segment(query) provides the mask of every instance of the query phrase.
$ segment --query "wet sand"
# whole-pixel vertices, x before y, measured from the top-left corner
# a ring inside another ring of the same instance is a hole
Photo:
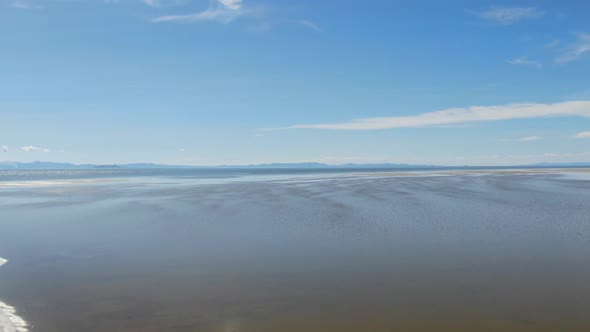
[[[0,193],[0,255],[11,261],[0,269],[0,299],[18,308],[20,314],[35,327],[31,331],[53,332],[106,331],[253,331],[590,331],[590,178],[564,176],[561,171],[519,172],[488,172],[393,176],[381,174],[202,184],[167,181],[145,183],[141,181],[61,184],[50,186],[1,188]]]

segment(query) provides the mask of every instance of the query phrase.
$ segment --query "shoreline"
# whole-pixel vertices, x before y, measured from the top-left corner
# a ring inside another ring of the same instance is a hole
[[[79,179],[75,180],[36,180],[14,181],[0,181],[0,188],[12,188],[35,187],[40,187],[66,185],[73,185],[94,184],[103,183],[120,182],[124,182],[124,180],[114,179]]]
[[[534,168],[522,168],[524,169],[515,168],[513,169],[491,169],[479,170],[481,169],[473,170],[444,170],[399,172],[385,172],[359,173],[365,176],[401,176],[399,177],[408,176],[451,176],[474,175],[506,175],[539,174],[571,173],[582,174],[590,173],[590,168],[546,168],[542,169]]]
[[[439,170],[435,169],[429,170],[396,170],[394,169],[368,172],[362,169],[354,170],[350,170],[350,172],[318,173],[313,173],[302,175],[282,174],[279,176],[288,179],[293,176],[334,177],[352,176],[367,177],[413,177],[450,176],[479,175],[508,175],[539,174],[567,173],[576,174],[590,174],[590,167],[571,168],[563,167],[553,167],[549,168],[511,168],[483,169]],[[108,178],[104,179],[73,179],[69,180],[59,179],[8,181],[0,181],[0,189],[34,188],[58,186],[86,185],[110,183],[123,182],[129,181],[124,178]],[[264,175],[247,175],[236,179],[241,179],[248,178],[249,180],[258,176],[264,177]]]
[[[0,302],[0,332],[28,332],[29,325],[22,317],[18,316],[17,311],[15,308],[1,301]],[[0,257],[0,267],[7,263],[8,261]]]

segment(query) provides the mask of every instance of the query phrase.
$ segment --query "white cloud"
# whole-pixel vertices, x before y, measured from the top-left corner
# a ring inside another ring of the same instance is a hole
[[[511,104],[499,106],[473,106],[465,108],[455,108],[425,113],[417,115],[388,117],[367,118],[338,123],[295,125],[287,128],[294,129],[302,128],[311,129],[342,130],[371,130],[401,128],[411,128],[470,123],[520,119],[563,117],[577,116],[590,118],[590,101],[569,101],[552,104]]]
[[[554,59],[556,63],[564,63],[571,62],[577,60],[581,58],[585,55],[590,53],[590,34],[581,33],[576,36],[578,37],[577,41],[568,46],[564,53]]]
[[[309,29],[313,30],[317,32],[321,32],[322,31],[320,27],[316,24],[310,21],[306,20],[295,20],[294,23],[302,26]]]
[[[1,146],[2,153],[3,152],[8,152],[9,150],[8,146],[5,145]]]
[[[166,22],[189,23],[208,21],[222,23],[226,24],[231,22],[242,16],[249,14],[251,11],[245,9],[242,0],[210,0],[209,7],[207,10],[190,14],[161,16],[154,19],[153,22]]]
[[[537,141],[541,140],[544,138],[537,136],[527,136],[529,137],[524,137],[517,140],[520,141],[526,141],[524,142]]]
[[[518,22],[522,20],[527,19],[540,18],[544,16],[544,12],[539,10],[534,7],[490,7],[489,9],[482,12],[478,12],[477,15],[483,19],[490,20],[503,25],[510,25]]]
[[[575,135],[574,138],[582,139],[586,138],[590,138],[590,131],[586,131],[588,132],[581,132]]]
[[[540,62],[536,61],[530,60],[526,57],[519,57],[511,60],[506,61],[510,64],[515,65],[529,66],[533,66],[541,69],[542,65]]]
[[[50,149],[29,145],[30,146],[25,146],[21,147],[21,150],[25,152],[40,152],[49,153],[50,151]]]
[[[243,0],[217,0],[226,7],[232,10],[237,10],[241,9],[243,2]]]

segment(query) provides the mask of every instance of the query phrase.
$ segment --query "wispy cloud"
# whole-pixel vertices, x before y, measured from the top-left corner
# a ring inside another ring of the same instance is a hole
[[[157,7],[161,6],[161,4],[159,0],[142,0],[140,1],[147,5],[151,7]]]
[[[322,32],[322,29],[316,24],[310,21],[306,20],[295,20],[292,22],[308,29],[314,30],[314,31],[318,32]]]
[[[517,58],[506,61],[510,64],[515,65],[526,66],[530,66],[540,68],[543,66],[540,62],[531,60],[526,57],[519,57]]]
[[[531,142],[543,140],[545,138],[538,136],[529,136],[520,138],[512,139],[514,138],[508,139],[499,139],[499,141],[504,142]]]
[[[190,3],[191,0],[135,0],[133,1],[138,2],[153,8],[162,8],[181,5],[185,5],[189,3]],[[102,0],[104,3],[109,4],[119,4],[125,1],[126,0]],[[74,0],[69,0],[72,1],[76,1]]]
[[[526,19],[531,19],[540,18],[544,16],[544,12],[534,7],[491,7],[484,11],[475,13],[482,19],[493,21],[499,24],[505,25],[509,25],[514,24]]]
[[[50,149],[29,145],[30,146],[25,146],[21,147],[21,150],[25,152],[40,152],[49,153],[50,151]]]
[[[475,106],[464,108],[453,108],[410,116],[381,117],[360,119],[338,123],[293,125],[288,129],[314,129],[337,130],[376,130],[383,129],[429,127],[444,125],[507,120],[516,119],[523,119],[577,116],[590,118],[590,101],[569,101],[552,104],[512,104],[497,106]]]
[[[525,137],[518,139],[518,141],[529,142],[534,141],[538,141],[543,140],[543,138],[539,136],[527,136],[529,137]]]
[[[590,138],[590,131],[585,131],[587,132],[581,132],[575,135],[574,138],[581,139]]]
[[[565,52],[564,52],[554,60],[557,63],[566,63],[571,62],[577,60],[590,53],[590,34],[581,33],[577,35],[577,40],[566,48]]]
[[[201,22],[205,21],[216,22],[227,24],[241,17],[252,13],[252,10],[245,8],[242,0],[210,0],[208,9],[204,11],[189,14],[161,16],[153,19],[153,22],[165,22],[188,23]]]
[[[243,1],[244,0],[216,0],[222,4],[226,7],[232,10],[237,10],[241,9]]]
[[[43,7],[29,2],[24,0],[14,0],[10,2],[10,7],[17,9],[30,10],[39,9],[43,8]]]
[[[4,152],[8,152],[9,150],[8,146],[4,145],[2,146],[1,147],[1,151]]]

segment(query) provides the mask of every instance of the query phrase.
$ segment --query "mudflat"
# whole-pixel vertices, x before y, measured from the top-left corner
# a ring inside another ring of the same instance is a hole
[[[226,332],[253,331],[590,331],[590,178],[582,171],[546,170],[542,172],[514,171],[431,174],[424,175],[407,172],[400,176],[379,173],[305,177],[201,183],[175,177],[145,178],[122,181],[77,182],[38,186],[6,186],[0,189],[0,256],[9,260],[0,270],[0,300],[10,304],[32,325],[31,331],[55,332],[106,331],[215,331]]]

